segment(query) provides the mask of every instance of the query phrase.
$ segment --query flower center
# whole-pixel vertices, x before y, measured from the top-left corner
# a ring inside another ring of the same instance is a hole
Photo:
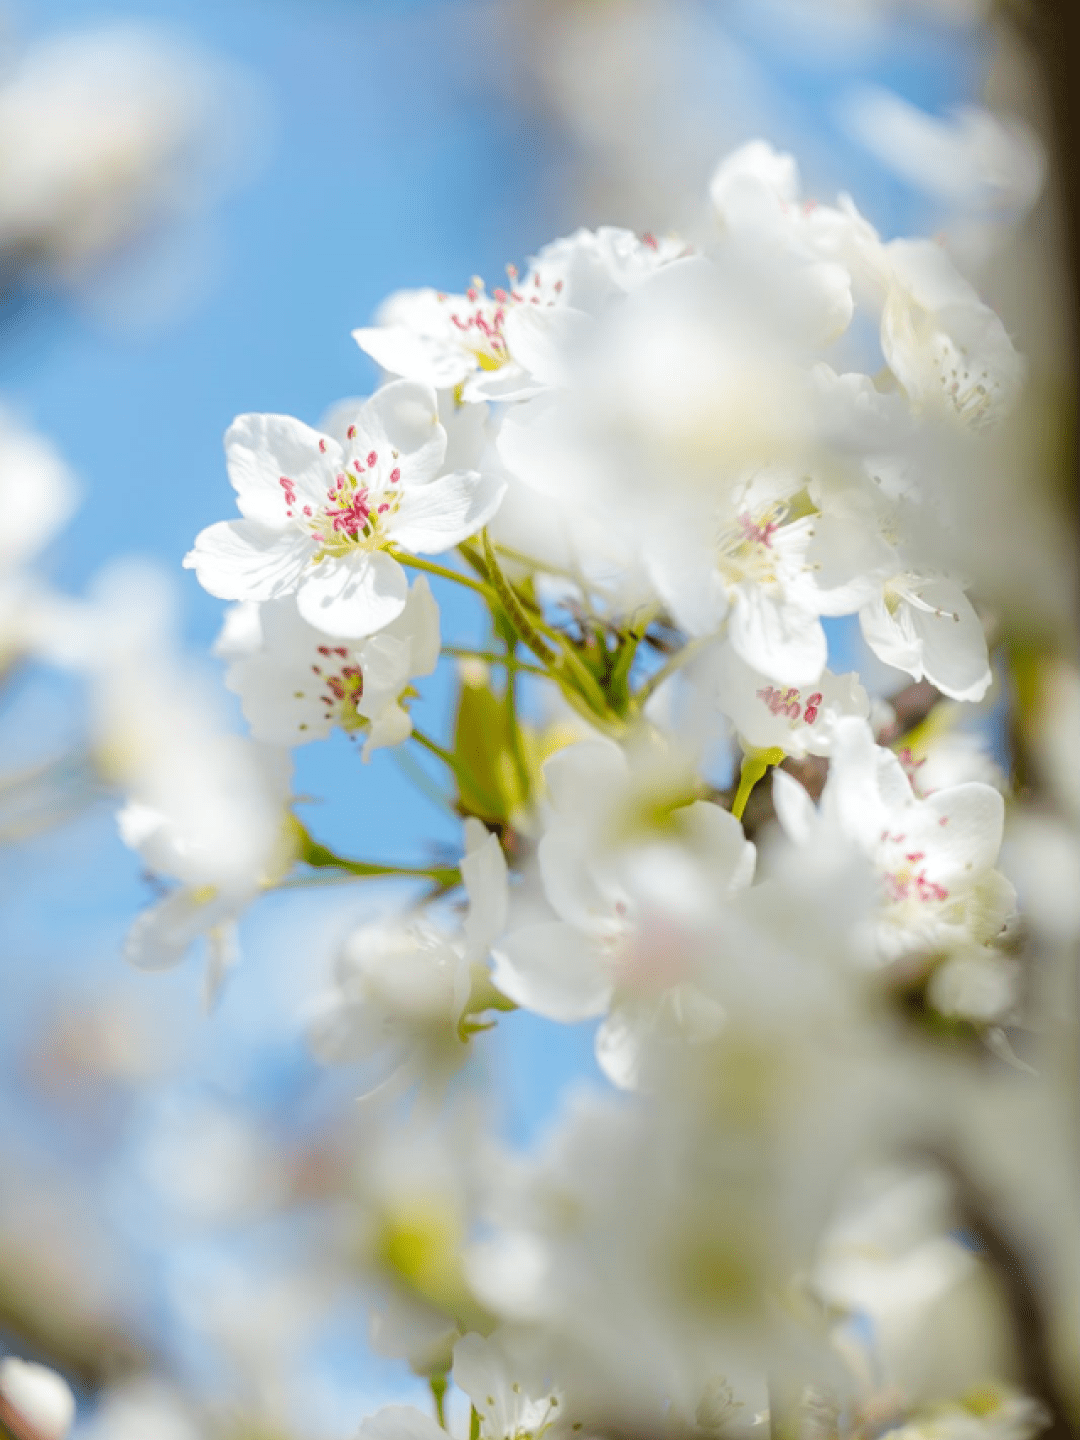
[[[890,903],[896,905],[923,905],[948,899],[949,891],[943,886],[927,877],[924,862],[926,858],[924,851],[903,852],[902,848],[906,837],[903,833],[891,834],[885,829],[881,836],[881,845],[895,848],[901,852],[881,866],[881,871],[887,897]]]
[[[816,722],[823,697],[821,692],[814,692],[803,702],[800,690],[793,687],[782,689],[771,686],[756,690],[756,697],[763,702],[773,716],[788,718],[790,728],[795,729],[800,722],[811,726]]]
[[[349,732],[362,728],[369,722],[357,712],[357,705],[363,694],[363,677],[361,667],[351,658],[347,648],[320,645],[317,651],[323,663],[312,664],[311,668],[322,687],[319,699],[326,712],[327,718]]]
[[[382,458],[377,450],[371,450],[362,458],[356,455],[348,461],[344,469],[336,473],[327,488],[325,501],[319,505],[301,504],[295,482],[283,475],[279,481],[284,496],[288,518],[298,520],[320,546],[312,561],[315,565],[328,556],[339,557],[357,550],[373,552],[390,542],[386,521],[399,509],[401,472],[397,450]],[[356,440],[356,429],[352,426],[347,434],[350,440]],[[319,447],[325,452],[325,441]]]
[[[521,285],[516,267],[507,265],[509,289],[497,288],[488,296],[483,279],[475,276],[464,297],[466,304],[461,307],[459,298],[440,293],[439,301],[454,307],[448,310],[449,319],[465,348],[473,354],[482,370],[490,372],[500,369],[512,360],[503,331],[508,310],[518,305],[555,306],[565,286],[562,278],[552,278],[539,269],[533,271]]]
[[[780,558],[777,538],[790,508],[783,502],[775,502],[755,512],[746,509],[737,515],[735,524],[721,533],[718,543],[720,571],[731,585],[746,580],[765,585],[777,584]]]

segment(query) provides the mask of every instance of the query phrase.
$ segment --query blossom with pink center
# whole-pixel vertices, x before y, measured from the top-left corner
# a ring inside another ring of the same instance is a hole
[[[462,295],[428,289],[397,292],[380,310],[377,325],[352,332],[359,346],[388,372],[444,389],[460,386],[466,401],[521,400],[563,382],[565,355],[591,314],[659,268],[684,253],[683,244],[608,227],[596,232],[581,230],[544,248],[522,277],[514,266],[507,266],[507,284],[488,291],[478,276]]]
[[[875,745],[866,721],[843,717],[836,722],[829,777],[817,811],[799,783],[782,771],[774,773],[773,790],[777,813],[785,832],[796,844],[812,848],[819,860],[832,846],[839,856],[847,848],[866,857],[877,877],[880,897],[876,933],[877,958],[884,963],[905,956],[950,954],[993,945],[1015,909],[1015,892],[995,867],[1003,836],[1004,802],[998,790],[975,780],[939,790],[924,799],[916,795],[897,755]]]
[[[411,720],[400,702],[412,679],[433,673],[440,654],[439,611],[426,580],[422,575],[413,583],[403,613],[377,634],[358,641],[337,643],[302,619],[293,596],[257,604],[250,602],[232,608],[214,652],[229,662],[225,684],[238,695],[255,739],[273,744],[293,746],[324,738],[336,727],[352,736],[364,735],[364,759],[376,749],[402,742],[411,732]]]
[[[201,532],[185,561],[210,593],[224,599],[264,602],[294,594],[302,618],[327,635],[355,638],[371,635],[400,616],[405,606],[409,583],[392,549],[435,554],[453,547],[485,525],[498,508],[505,487],[500,481],[472,472],[441,474],[447,437],[438,420],[436,394],[426,385],[401,380],[387,385],[359,407],[342,443],[284,415],[244,415],[236,420],[225,437],[228,468],[243,519],[218,523]]]
[[[838,676],[827,670],[811,685],[796,686],[776,684],[744,661],[729,644],[720,650],[715,663],[717,705],[731,720],[744,745],[754,749],[779,749],[798,759],[808,754],[827,755],[830,751],[835,723],[843,715],[869,717],[870,709],[868,696],[854,673]]]

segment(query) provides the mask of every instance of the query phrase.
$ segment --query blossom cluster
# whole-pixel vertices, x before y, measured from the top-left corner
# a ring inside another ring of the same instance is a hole
[[[163,969],[207,941],[211,1000],[237,957],[237,919],[261,892],[323,872],[408,881],[415,903],[350,931],[309,1018],[310,1045],[326,1064],[350,1064],[367,1099],[349,1196],[354,1256],[372,1299],[372,1343],[430,1380],[435,1414],[389,1405],[362,1421],[361,1440],[434,1440],[448,1428],[487,1440],[583,1435],[921,1437],[1028,1440],[1066,1408],[1015,1326],[999,1268],[1034,1230],[1062,1276],[1044,1327],[1068,1348],[1080,1255],[1067,1219],[1076,1184],[1051,1165],[1042,1200],[1016,1191],[1058,1149],[1060,1105],[1053,1058],[1039,1054],[1038,915],[1022,923],[1002,853],[1010,779],[964,723],[995,699],[994,618],[963,566],[971,520],[949,483],[948,462],[977,469],[1022,411],[1026,369],[1003,323],[937,240],[882,238],[846,195],[829,205],[803,196],[793,158],[755,141],[721,161],[696,222],[680,237],[600,227],[554,241],[498,286],[398,292],[354,338],[384,375],[371,398],[333,405],[317,429],[287,415],[243,414],[224,439],[239,514],[201,531],[185,562],[208,593],[230,603],[215,650],[251,735],[227,733],[170,656],[167,613],[144,577],[118,571],[87,606],[47,599],[30,633],[7,621],[27,582],[20,562],[65,492],[61,469],[5,540],[0,638],[89,674],[99,765],[125,792],[119,832],[165,887],[127,939],[134,964]],[[336,854],[293,813],[290,752],[341,730],[364,762],[377,750],[417,744],[446,769],[464,831],[458,863],[400,865]],[[488,1030],[514,1026],[516,1010],[558,1025],[593,1022],[600,1087],[571,1099],[537,1152],[515,1155],[496,1139],[476,1095]],[[444,743],[414,725],[418,688],[447,657],[458,666],[454,734]],[[491,625],[486,649],[443,645],[438,594],[451,584],[465,589]],[[61,1435],[71,1415],[40,1378],[19,1370],[12,1394],[38,1395]],[[3,477],[17,515],[27,438],[11,431]],[[1076,940],[1058,911],[1043,938]]]

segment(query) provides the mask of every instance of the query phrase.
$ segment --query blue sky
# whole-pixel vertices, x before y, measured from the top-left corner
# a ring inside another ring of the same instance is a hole
[[[106,560],[135,551],[175,572],[187,643],[203,654],[215,634],[222,610],[179,565],[197,530],[232,513],[220,438],[236,413],[283,410],[313,423],[332,401],[369,390],[377,377],[349,335],[393,288],[426,283],[457,290],[474,272],[492,276],[576,223],[568,143],[480,77],[499,64],[457,0],[131,0],[37,0],[20,14],[25,37],[125,20],[157,24],[243,67],[254,78],[267,122],[259,167],[186,237],[194,280],[174,314],[133,329],[57,296],[31,295],[10,315],[0,354],[0,393],[60,446],[82,481],[83,507],[45,561],[54,583],[78,593]],[[0,1019],[0,1138],[46,1176],[84,1171],[87,1199],[112,1244],[135,1257],[136,1291],[189,1366],[207,1363],[175,1313],[176,1269],[221,1262],[220,1242],[183,1228],[145,1180],[140,1153],[171,1107],[202,1097],[246,1108],[280,1132],[328,1110],[347,1090],[347,1078],[322,1076],[307,1058],[296,1018],[332,935],[388,892],[356,889],[271,899],[258,906],[244,930],[248,957],[212,1020],[198,1015],[198,976],[190,964],[172,976],[130,976],[118,954],[125,926],[149,896],[135,860],[116,840],[108,806],[0,861],[0,899],[15,946],[8,1005]],[[872,75],[934,111],[969,95],[980,57],[964,44],[905,31],[870,52],[816,52],[776,24],[772,8],[751,0],[723,12],[768,81],[779,143],[806,149],[811,174],[821,159],[887,232],[925,216],[901,185],[883,179],[832,117],[849,80]],[[162,1080],[132,1099],[112,1139],[95,1146],[72,1114],[49,1108],[25,1081],[25,1042],[62,995],[78,1006],[137,1003],[174,1037],[180,1059]],[[296,791],[327,797],[307,812],[313,828],[344,851],[370,859],[422,856],[427,837],[456,845],[457,824],[411,789],[386,754],[362,767],[350,746],[332,740],[298,755]],[[553,1028],[518,1015],[488,1051],[501,1076],[505,1127],[520,1139],[542,1123],[562,1082],[592,1072],[588,1032]],[[20,728],[33,730],[41,747],[79,726],[79,696],[62,681],[30,675],[10,700],[0,730],[18,755]],[[472,600],[437,584],[446,637],[467,644],[480,638]],[[445,734],[448,686],[444,676],[417,711],[429,733]],[[330,1391],[352,1361],[351,1342],[324,1336]],[[385,1366],[369,1360],[356,1381],[365,1394],[391,1383]],[[249,1250],[277,1240],[247,1236]],[[360,1393],[345,1389],[345,1412]]]

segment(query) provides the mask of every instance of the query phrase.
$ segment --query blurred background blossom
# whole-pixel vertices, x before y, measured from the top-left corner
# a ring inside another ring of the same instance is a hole
[[[189,775],[214,788],[213,748],[240,728],[238,711],[200,710],[220,608],[178,570],[189,541],[226,492],[219,439],[236,412],[287,410],[314,424],[333,399],[370,390],[377,372],[348,338],[391,290],[424,283],[460,290],[474,273],[495,277],[555,234],[599,222],[663,231],[688,218],[720,154],[759,133],[798,157],[809,196],[848,190],[882,233],[945,232],[1032,361],[1048,408],[1068,383],[1054,188],[1047,189],[1046,118],[1025,52],[980,27],[987,4],[837,0],[127,0],[41,0],[5,11],[0,42],[0,498],[0,653],[3,657],[0,890],[6,949],[0,1029],[0,1342],[14,1354],[49,1363],[70,1379],[80,1403],[77,1434],[101,1440],[183,1440],[212,1433],[251,1440],[339,1440],[376,1404],[427,1393],[368,1342],[362,1286],[350,1280],[355,1219],[345,1202],[356,1143],[353,1076],[317,1065],[307,1034],[343,934],[407,888],[397,881],[267,896],[243,915],[234,967],[208,1020],[192,973],[203,954],[151,984],[121,961],[132,920],[154,896],[138,856],[118,839],[110,780],[137,772],[149,806],[166,813]],[[1071,565],[1052,479],[1016,498],[1007,477],[1032,454],[1032,435],[1014,433],[967,484],[982,527],[980,591],[1034,633],[1071,643]],[[291,794],[327,796],[314,815],[327,842],[415,861],[428,843],[457,845],[457,821],[416,792],[403,799],[392,755],[361,766],[341,736],[297,753]],[[480,1050],[482,1069],[499,1079],[501,1134],[516,1144],[536,1135],[567,1085],[601,1088],[589,1025],[551,1030],[519,1015],[512,1046],[496,1031]],[[1076,852],[1053,817],[1027,818],[1062,883],[1051,887],[1020,845],[1016,879],[1050,945],[1076,930],[1066,903]],[[110,683],[155,690],[173,769],[143,776],[133,739],[110,730]],[[136,640],[82,691],[94,646],[69,606],[88,597],[113,639],[129,623]],[[1060,739],[1076,701],[1065,673],[1031,764],[1070,786]],[[836,1294],[876,1293],[840,1227],[826,1264]],[[8,513],[6,477],[28,462],[42,478],[33,514]],[[446,635],[476,645],[470,607],[440,592]],[[436,680],[415,710],[438,730],[450,695]],[[193,890],[221,876],[177,860],[173,873]],[[109,563],[133,550],[144,569],[104,575]],[[1015,551],[1014,505],[1023,507],[1029,552]],[[212,949],[219,918],[183,938]],[[858,635],[837,629],[830,642],[855,656]],[[248,901],[263,855],[235,883]],[[279,777],[251,805],[280,806]],[[997,241],[1002,219],[1016,227],[1008,252]],[[897,678],[879,667],[879,704]]]

